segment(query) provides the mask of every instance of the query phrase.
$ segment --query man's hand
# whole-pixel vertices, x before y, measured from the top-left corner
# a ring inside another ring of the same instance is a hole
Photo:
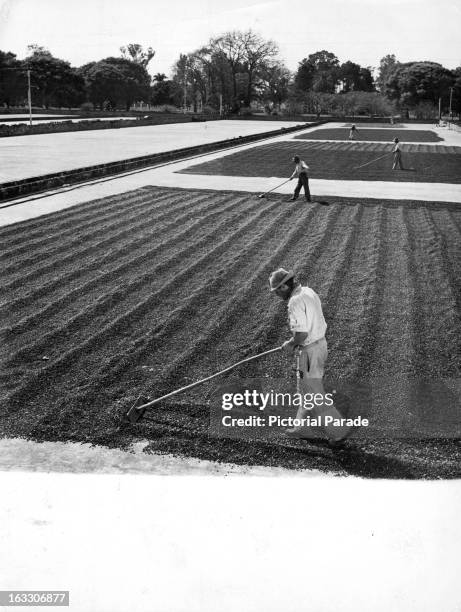
[[[282,347],[281,347],[284,352],[288,353],[292,352],[294,347],[294,343],[293,339],[290,339],[282,344]]]

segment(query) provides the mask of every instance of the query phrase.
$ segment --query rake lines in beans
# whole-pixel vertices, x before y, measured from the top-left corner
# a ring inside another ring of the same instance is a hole
[[[379,308],[382,301],[383,277],[383,269],[384,261],[386,256],[384,239],[387,223],[384,206],[379,206],[377,218],[373,229],[375,237],[376,247],[371,254],[369,275],[367,280],[364,312],[364,316],[360,322],[361,332],[358,341],[355,342],[355,347],[359,347],[356,356],[355,362],[349,362],[349,374],[351,378],[356,377],[366,377],[368,373],[368,366],[371,354],[374,349],[374,343],[379,317]]]
[[[367,368],[372,376],[383,376],[413,373],[417,369],[418,355],[418,336],[415,315],[415,294],[414,277],[412,273],[411,250],[407,219],[407,208],[400,206],[395,209],[386,209],[386,230],[384,236],[384,259],[382,263],[381,288],[380,287],[381,299],[373,305],[376,311],[373,329],[373,340],[369,345]]]
[[[79,258],[123,237],[139,228],[142,229],[152,216],[152,208],[147,199],[140,206],[142,211],[131,208],[124,211],[106,225],[102,223],[95,226],[91,224],[92,230],[82,234],[71,232],[71,240],[60,240],[43,251],[37,250],[24,259],[17,261],[4,268],[2,272],[11,274],[20,271],[20,276],[4,283],[5,290],[21,286],[26,282],[46,273],[60,268],[74,258]],[[38,261],[40,262],[38,266],[30,270],[27,274],[23,274],[23,268],[29,264]],[[171,210],[166,210],[163,215],[159,215],[158,220],[171,216]],[[187,209],[187,204],[182,207]]]
[[[136,267],[147,258],[155,255],[171,245],[176,245],[178,241],[192,234],[197,226],[202,223],[218,217],[224,212],[235,207],[235,200],[229,196],[220,200],[213,210],[175,234],[149,249],[138,254],[133,257],[133,253],[152,241],[158,234],[163,235],[166,230],[175,232],[177,227],[182,225],[192,215],[197,214],[203,206],[207,208],[209,197],[204,196],[197,202],[198,210],[191,211],[189,206],[185,205],[186,212],[182,215],[178,216],[161,228],[156,227],[140,236],[131,239],[131,233],[124,230],[118,235],[105,241],[102,246],[106,247],[115,242],[116,247],[103,256],[86,263],[83,269],[85,273],[101,270],[104,265],[115,263],[115,267],[93,277],[69,291],[69,284],[76,279],[81,279],[83,262],[79,267],[62,274],[22,295],[7,302],[7,315],[18,310],[21,306],[30,305],[37,310],[37,300],[41,298],[47,299],[49,312],[55,312],[61,304],[90,288],[95,287],[112,278],[114,274],[122,274]],[[65,292],[63,296],[54,298],[51,302],[51,292],[62,287]],[[17,330],[28,324],[25,319]],[[124,242],[120,242],[120,237],[129,238]],[[32,318],[39,314],[38,310],[32,314]],[[128,257],[127,261],[119,262],[124,257]],[[170,216],[170,212],[164,214]]]
[[[453,268],[449,265],[445,239],[437,229],[427,209],[414,209],[412,213],[411,231],[412,253],[414,260],[416,289],[418,298],[418,310],[416,314],[418,323],[421,348],[420,373],[429,373],[434,376],[459,375],[459,356],[461,349],[459,339],[460,318],[458,308],[458,293],[459,289],[457,280],[453,275]]]
[[[348,277],[350,262],[357,241],[357,237],[360,229],[363,212],[363,206],[357,206],[352,209],[342,210],[338,207],[342,214],[338,219],[335,226],[329,229],[325,234],[326,239],[320,242],[314,250],[306,259],[302,259],[296,271],[299,279],[307,276],[309,286],[313,287],[320,296],[324,305],[325,316],[328,322],[328,313],[333,307],[332,302],[342,280]],[[287,336],[286,321],[286,308],[281,309],[275,305],[269,316],[258,329],[257,335],[260,339],[256,344],[258,350],[263,346],[282,341]],[[272,375],[276,376],[282,366],[282,372],[286,371],[286,360],[279,359],[283,364],[274,362],[271,371]]]
[[[158,355],[161,350],[161,342],[171,344],[173,338],[182,338],[177,325],[197,327],[197,319],[191,319],[190,313],[201,306],[208,296],[219,295],[221,288],[229,284],[232,278],[240,279],[241,265],[252,266],[255,252],[259,252],[259,245],[268,241],[276,228],[280,226],[281,219],[289,217],[293,210],[287,207],[267,225],[257,230],[248,244],[244,244],[234,255],[227,259],[225,268],[222,273],[200,284],[187,298],[186,302],[174,309],[166,319],[148,331],[143,333],[134,340],[130,347],[125,348],[123,355],[118,355],[113,351],[114,357],[105,362],[93,377],[99,387],[107,388],[111,383],[120,382],[120,376],[154,348]],[[191,347],[184,351],[183,361],[188,359],[207,342],[212,342],[213,334],[229,325],[229,321],[237,315],[241,304],[252,290],[255,280],[249,280],[237,293],[231,304],[226,302],[219,308],[211,319],[205,318],[207,322],[198,340],[193,342]],[[274,255],[273,246],[267,247],[269,257],[272,253],[272,258],[266,266],[267,269],[271,264],[291,242],[303,229],[298,227],[290,232],[282,247],[277,248]],[[86,391],[80,395],[87,400]]]
[[[349,250],[351,243],[354,239],[355,223],[360,219],[360,207],[344,209],[337,205],[329,216],[324,216],[322,208],[317,210],[318,215],[313,219],[312,226],[316,226],[318,231],[313,234],[307,233],[296,247],[295,260],[291,266],[300,282],[306,275],[310,284],[320,293],[327,291],[336,281],[346,263],[341,254]],[[258,319],[258,314],[266,306],[267,313],[263,320],[251,333],[251,351],[259,352],[264,350],[268,347],[281,342],[287,336],[286,315],[286,305],[274,300],[265,292],[246,314],[249,319]],[[262,366],[249,364],[245,372],[254,371]],[[239,330],[236,330],[236,337],[234,341],[238,342]],[[274,361],[273,374],[278,365]]]
[[[162,370],[156,378],[162,380],[163,386],[167,387],[169,383],[177,377],[179,371],[183,370],[184,364],[191,362],[196,356],[207,352],[210,347],[215,345],[216,341],[232,331],[237,323],[241,324],[242,314],[245,310],[251,296],[255,295],[261,286],[267,287],[267,279],[271,271],[294,249],[305,232],[305,227],[313,218],[315,211],[310,209],[302,223],[296,223],[284,236],[283,240],[275,250],[269,250],[266,257],[260,257],[263,261],[245,281],[239,280],[238,288],[233,297],[231,303],[225,303],[218,307],[215,312],[201,332],[199,337],[180,355],[174,359],[172,363]],[[247,258],[253,259],[250,252]]]
[[[236,231],[219,241],[214,248],[185,268],[164,286],[141,301],[133,308],[112,320],[101,328],[95,334],[59,355],[57,359],[37,372],[26,378],[15,392],[11,394],[12,401],[17,402],[29,394],[40,390],[46,380],[52,378],[67,368],[82,356],[91,357],[91,350],[102,345],[111,339],[120,342],[117,333],[134,323],[139,324],[139,320],[152,309],[159,300],[166,294],[172,291],[179,283],[188,281],[195,272],[200,270],[210,262],[215,262],[218,254],[226,253],[229,246],[234,245],[237,237],[245,237],[253,226],[258,226],[259,221],[266,215],[267,211],[277,207],[279,203],[275,202],[260,210],[249,219]],[[130,350],[124,347],[125,354],[136,352],[150,340],[155,339],[159,334],[164,336],[176,326],[178,316],[182,317],[186,316],[191,303],[200,303],[205,289],[211,284],[206,279],[199,283],[196,287],[187,303],[171,311],[166,320],[161,322],[148,332],[135,337],[131,341],[129,345],[136,348]],[[263,240],[268,235],[279,225],[281,218],[289,216],[290,208],[282,210],[272,221],[269,225],[260,230],[256,237],[256,242]],[[119,368],[123,369],[126,357],[114,352],[115,356],[108,360],[109,368],[113,362],[122,362]],[[216,285],[225,283],[226,271],[221,275],[217,275],[212,282]],[[245,250],[240,250],[238,258],[245,259]]]
[[[202,235],[199,240],[183,249],[175,250],[173,255],[152,268],[146,273],[139,274],[124,285],[121,281],[114,289],[114,269],[106,273],[104,281],[110,283],[110,290],[93,303],[87,305],[70,318],[66,317],[65,323],[57,327],[53,324],[52,331],[34,337],[31,344],[24,346],[23,339],[19,339],[21,348],[12,354],[8,364],[12,365],[25,359],[30,359],[44,351],[54,353],[53,345],[62,350],[60,343],[67,339],[75,344],[77,332],[91,333],[88,323],[107,311],[114,318],[114,309],[117,303],[124,301],[130,295],[153,280],[157,280],[163,270],[169,271],[167,276],[171,277],[171,268],[174,263],[181,263],[188,256],[196,251],[199,246],[207,247],[211,237],[220,233],[227,227],[229,220],[225,219]],[[197,220],[175,236],[124,263],[116,267],[117,275],[125,274],[132,268],[138,268],[142,262],[153,257],[156,253],[163,254],[168,247],[176,247],[178,241],[188,235],[193,236],[197,229],[203,226],[203,218]],[[100,289],[101,278],[98,277],[76,289],[59,301],[59,310],[69,301],[73,302],[77,295],[86,296],[90,290],[96,287]],[[19,330],[24,331],[24,326],[35,328],[39,326],[42,319],[47,319],[54,311],[54,304],[50,304],[19,324]],[[247,199],[243,197],[236,204],[235,197],[230,196],[225,200],[230,200],[224,208],[209,213],[206,217],[219,217],[228,209],[233,209]],[[235,221],[248,218],[248,208],[235,215]],[[16,325],[7,336],[13,337],[19,332]],[[170,282],[163,286],[164,295],[167,288],[173,286]],[[136,300],[139,306],[139,297],[136,293]],[[98,327],[102,324],[98,321],[94,324]],[[149,294],[149,300],[153,294]]]
[[[376,281],[379,256],[379,241],[380,219],[382,212],[378,207],[368,208],[364,207],[363,216],[361,220],[359,232],[354,241],[354,247],[343,279],[339,278],[337,284],[331,286],[327,296],[325,311],[328,327],[327,335],[329,348],[328,370],[329,376],[335,379],[348,377],[353,370],[357,362],[369,313],[369,301],[373,291],[373,286]]]
[[[444,249],[446,256],[450,276],[453,280],[453,285],[457,303],[458,311],[461,310],[460,298],[461,284],[461,268],[460,264],[461,258],[461,228],[455,223],[453,214],[446,210],[439,210],[437,211],[431,211],[431,218],[437,229],[442,236],[444,241]]]
[[[44,216],[23,221],[0,228],[0,237],[5,245],[12,247],[23,242],[24,235],[34,239],[46,235],[50,231],[57,233],[68,228],[73,228],[76,222],[98,219],[106,214],[110,214],[125,209],[130,202],[145,197],[155,198],[157,191],[152,188],[147,189],[143,187],[132,191],[75,205],[69,208]]]
[[[19,246],[14,245],[3,252],[0,256],[0,260],[11,260],[25,253],[30,254],[32,250],[34,255],[39,252],[40,247],[45,247],[44,254],[50,254],[54,243],[59,246],[68,236],[72,237],[81,236],[86,239],[86,230],[120,218],[126,217],[127,213],[134,218],[136,214],[145,215],[162,207],[162,203],[170,202],[171,197],[164,193],[160,198],[153,200],[151,196],[127,198],[124,207],[112,212],[104,210],[104,214],[98,216],[88,215],[84,218],[80,217],[74,218],[74,222],[66,229],[59,227],[52,229],[46,223],[42,222],[42,230],[38,236],[32,236],[25,229],[18,239]],[[30,260],[26,258],[21,261],[22,266]],[[8,271],[8,265],[2,269],[3,273]],[[29,259],[33,262],[33,256]],[[145,209],[147,204],[149,208]]]

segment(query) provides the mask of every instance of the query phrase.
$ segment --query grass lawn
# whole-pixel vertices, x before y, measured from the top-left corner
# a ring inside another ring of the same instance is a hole
[[[188,173],[230,176],[260,176],[288,178],[293,170],[292,157],[295,153],[305,160],[310,169],[309,174],[311,178],[344,180],[420,182],[461,183],[461,148],[457,147],[447,148],[458,152],[452,153],[440,151],[434,147],[432,152],[408,151],[403,150],[402,157],[404,167],[414,170],[392,171],[392,158],[391,147],[387,148],[380,144],[344,143],[305,143],[298,141],[273,143],[234,153],[212,161],[194,165],[182,171]],[[388,151],[387,156],[362,168],[358,167],[384,155]]]
[[[412,415],[406,404],[387,414],[385,396],[378,416],[392,426],[381,439],[352,439],[346,452],[335,453],[322,442],[231,440],[210,435],[208,402],[212,388],[206,385],[159,407],[138,424],[119,430],[120,416],[140,394],[156,397],[217,371],[245,357],[280,345],[287,338],[286,305],[268,292],[268,274],[281,265],[295,269],[301,281],[309,283],[321,296],[328,325],[329,356],[327,378],[351,380],[385,377],[391,382],[403,376],[434,379],[459,377],[460,332],[460,259],[461,210],[455,205],[339,198],[330,198],[330,206],[302,206],[244,193],[147,187],[0,229],[3,247],[1,275],[2,377],[0,436],[21,436],[41,440],[75,440],[124,448],[137,439],[149,440],[150,450],[242,464],[277,465],[293,468],[315,468],[370,477],[442,478],[461,477],[461,421],[455,419],[448,431],[440,410],[430,411],[431,440],[399,438],[399,423]],[[235,372],[231,376],[292,377],[291,363],[279,353]]]
[[[395,129],[379,129],[361,128],[360,124],[356,124],[357,129],[355,137],[355,141],[369,141],[390,142],[396,137],[403,142],[442,142],[443,138],[439,137],[435,132],[427,130]],[[312,140],[348,140],[350,130],[347,128],[321,128],[308,133],[300,134],[294,137],[295,139]]]

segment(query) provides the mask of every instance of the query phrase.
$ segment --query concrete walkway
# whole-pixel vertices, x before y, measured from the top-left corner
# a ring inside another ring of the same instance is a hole
[[[162,152],[249,135],[296,126],[298,122],[282,121],[248,121],[220,120],[207,122],[184,123],[114,129],[94,130],[0,138],[0,183],[8,182],[87,166],[100,164]]]
[[[142,170],[116,177],[108,177],[102,180],[24,198],[13,203],[0,204],[0,227],[67,208],[85,202],[130,191],[147,185],[199,189],[233,190],[263,193],[282,183],[281,177],[238,177],[189,174],[177,174],[183,169],[201,162],[218,158],[235,152],[235,148],[226,153],[213,153],[190,160],[165,164],[154,169]],[[348,181],[338,181],[318,179],[310,179],[311,193],[317,197],[330,196],[431,201],[439,201],[461,203],[461,184],[384,182]],[[287,198],[291,194],[294,186],[293,182],[289,182],[273,192]],[[258,146],[255,144],[241,146],[241,149]]]
[[[237,177],[188,174],[178,174],[182,170],[193,165],[230,155],[238,151],[266,145],[270,142],[292,142],[294,152],[300,140],[294,140],[292,135],[281,135],[262,142],[236,146],[225,151],[206,154],[178,162],[164,163],[153,169],[140,170],[115,177],[111,177],[42,194],[28,196],[13,203],[0,204],[0,227],[73,206],[80,203],[133,190],[146,185],[200,189],[235,190],[262,193],[271,189],[283,181],[278,177]],[[461,184],[364,181],[340,181],[317,179],[310,179],[312,195],[319,197],[330,196],[453,202],[461,203]],[[145,128],[147,130],[158,130],[153,147],[166,150],[168,145],[159,140],[159,133],[168,134],[170,148],[178,148],[184,145],[184,134],[195,135],[187,144],[194,144],[201,139],[218,140],[238,134],[253,133],[270,130],[268,126],[276,128],[289,126],[287,122],[236,121],[210,122],[208,129],[202,124],[178,124]],[[440,128],[434,130],[443,137],[450,136],[443,144],[461,145],[461,133]],[[294,183],[290,182],[274,191],[284,197],[292,192]],[[425,124],[405,124],[409,128],[429,129]],[[126,128],[122,132],[144,131],[144,128]],[[328,127],[341,127],[342,123],[331,123]],[[120,136],[121,130],[108,130]],[[42,138],[42,136],[29,136],[24,139]],[[304,131],[309,132],[318,128],[312,127]],[[89,133],[70,133],[74,136]],[[15,171],[20,172],[16,164]],[[64,134],[49,136],[66,136]]]

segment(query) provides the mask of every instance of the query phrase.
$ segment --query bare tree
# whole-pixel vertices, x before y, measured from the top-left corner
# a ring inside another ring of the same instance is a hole
[[[259,35],[250,30],[238,35],[241,40],[241,45],[243,49],[243,57],[242,66],[248,77],[246,94],[245,99],[245,104],[249,106],[253,96],[253,90],[257,81],[260,76],[262,71],[265,71],[273,65],[273,59],[278,55],[279,51],[277,44],[270,40],[266,41]]]
[[[210,41],[210,45],[215,55],[225,58],[230,68],[232,77],[232,92],[234,105],[238,105],[238,98],[237,75],[241,70],[243,62],[245,58],[245,50],[241,33],[234,31],[232,32],[228,32]]]
[[[130,43],[130,44],[120,47],[121,52],[123,57],[143,66],[145,69],[154,56],[155,56],[155,52],[152,47],[148,47],[145,51],[141,45],[136,43]]]
[[[288,97],[291,74],[288,68],[280,61],[275,63],[271,63],[261,70],[260,80],[261,82],[261,97],[265,103],[268,103],[269,108],[274,108],[279,110],[281,105]]]

